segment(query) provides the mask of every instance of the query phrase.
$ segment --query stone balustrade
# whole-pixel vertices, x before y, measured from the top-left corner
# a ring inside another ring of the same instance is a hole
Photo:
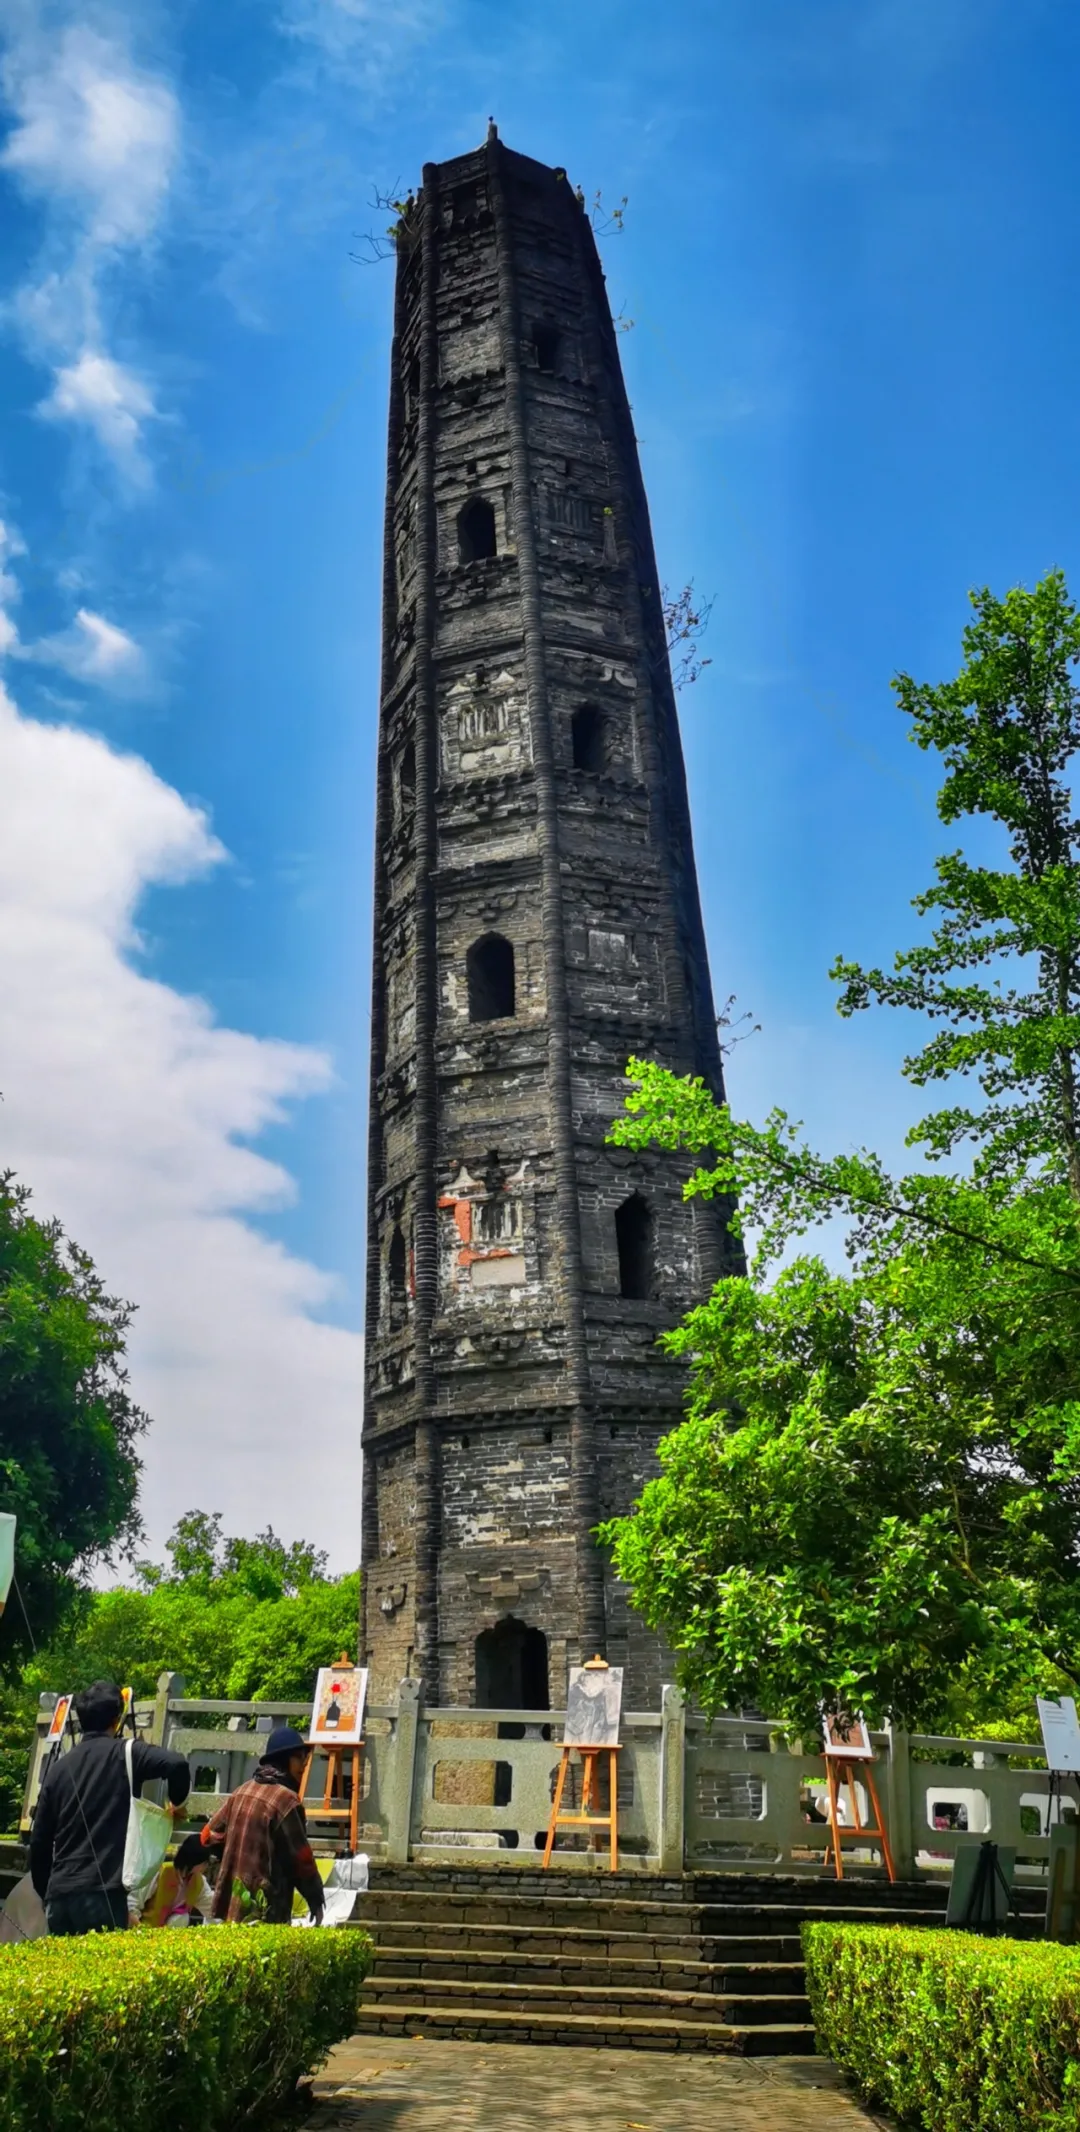
[[[724,1715],[708,1726],[673,1687],[664,1688],[660,1712],[624,1713],[618,1766],[619,1852],[624,1868],[658,1872],[818,1873],[822,1869],[829,1831],[823,1816],[825,1758],[790,1742],[780,1726],[764,1718]],[[471,1852],[479,1865],[521,1864],[543,1846],[558,1761],[565,1712],[424,1708],[416,1681],[405,1680],[393,1705],[369,1707],[363,1763],[362,1850],[388,1863],[458,1861]],[[913,1735],[893,1730],[875,1736],[877,1780],[898,1872],[902,1878],[946,1874],[962,1836],[983,1833],[1016,1850],[1020,1876],[1045,1874],[1051,1817],[1076,1814],[1069,1802],[1052,1804],[1042,1745]],[[194,1778],[188,1816],[197,1822],[249,1774],[274,1723],[306,1724],[309,1706],[287,1701],[264,1703],[188,1697],[178,1677],[164,1674],[155,1699],[135,1705],[139,1730],[187,1754]],[[38,1789],[54,1697],[44,1696],[39,1713],[23,1817],[25,1831]],[[594,1863],[586,1834],[570,1849],[560,1836],[560,1865]],[[324,1758],[316,1755],[311,1798],[322,1792]],[[862,1870],[878,1861],[870,1847],[852,1858]]]

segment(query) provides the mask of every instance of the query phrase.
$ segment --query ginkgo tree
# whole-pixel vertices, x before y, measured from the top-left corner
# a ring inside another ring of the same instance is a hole
[[[1080,1203],[1080,912],[1079,831],[1068,774],[1080,744],[1080,702],[1073,673],[1080,655],[1080,621],[1060,572],[1053,572],[1030,593],[1017,587],[999,601],[986,591],[973,595],[975,618],[964,634],[964,665],[956,680],[933,688],[899,676],[895,689],[919,747],[939,751],[947,771],[938,796],[938,815],[948,824],[966,816],[990,816],[1007,832],[1009,865],[972,864],[960,850],[938,859],[935,884],[915,898],[915,909],[935,920],[932,938],[898,954],[890,974],[838,959],[831,975],[843,984],[840,1012],[848,1015],[876,1001],[923,1012],[944,1025],[903,1067],[916,1086],[974,1074],[985,1100],[953,1104],[925,1118],[909,1138],[935,1159],[950,1155],[966,1140],[977,1146],[976,1176],[1014,1178],[1036,1161],[1065,1176]]]
[[[934,885],[914,900],[934,930],[885,972],[838,960],[842,1014],[879,1002],[916,1010],[942,1025],[903,1067],[914,1084],[965,1082],[966,1099],[932,1112],[908,1136],[931,1165],[895,1179],[872,1151],[822,1157],[782,1110],[757,1127],[717,1105],[703,1084],[632,1059],[626,1112],[610,1135],[621,1146],[687,1148],[702,1158],[687,1192],[735,1201],[734,1225],[757,1243],[747,1276],[726,1279],[665,1341],[690,1367],[689,1415],[660,1448],[661,1470],[630,1515],[601,1528],[638,1607],[672,1642],[682,1681],[708,1711],[752,1706],[807,1730],[821,1705],[928,1727],[1020,1707],[1033,1691],[1080,1678],[1080,1134],[1076,1077],[1080,1038],[1080,835],[1069,780],[1080,737],[1080,622],[1059,572],[1028,591],[976,592],[957,679],[931,687],[901,676],[894,685],[918,746],[939,751],[945,771],[937,808],[946,823],[984,814],[1002,828],[1000,864],[978,864],[957,850],[939,860]],[[790,1247],[838,1212],[848,1219],[849,1273]]]

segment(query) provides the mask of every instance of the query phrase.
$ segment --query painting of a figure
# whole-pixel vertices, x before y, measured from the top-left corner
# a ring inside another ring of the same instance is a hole
[[[567,1715],[563,1737],[564,1745],[596,1747],[614,1747],[618,1745],[623,1675],[622,1667],[591,1667],[587,1665],[569,1668]]]
[[[53,1712],[47,1735],[49,1742],[59,1740],[64,1734],[73,1699],[71,1693],[59,1696]]]
[[[861,1717],[849,1718],[836,1713],[823,1713],[822,1721],[825,1755],[847,1760],[874,1758],[874,1751],[867,1726]]]

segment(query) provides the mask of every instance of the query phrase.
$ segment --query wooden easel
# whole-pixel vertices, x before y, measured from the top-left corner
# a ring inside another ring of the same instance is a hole
[[[838,1880],[843,1878],[842,1842],[872,1839],[880,1843],[889,1881],[895,1883],[896,1876],[871,1761],[865,1757],[849,1759],[830,1754],[826,1759],[826,1766],[830,1814],[830,1832],[829,1847],[832,1851]],[[860,1823],[857,1789],[860,1774],[867,1788],[874,1816],[872,1822]],[[847,1784],[852,1803],[853,1827],[840,1826],[839,1814],[840,1791]]]
[[[355,1853],[358,1847],[359,1809],[361,1792],[361,1761],[363,1745],[362,1741],[346,1747],[328,1748],[326,1781],[322,1806],[306,1806],[307,1787],[317,1748],[312,1748],[299,1786],[299,1798],[305,1805],[307,1822],[344,1822],[348,1827],[348,1846],[350,1853]],[[345,1785],[345,1771],[346,1757],[351,1765],[350,1794],[346,1798]]]
[[[595,1832],[607,1827],[610,1841],[610,1871],[616,1872],[618,1865],[617,1822],[617,1746],[596,1747],[563,1745],[542,1865],[543,1870],[549,1866],[558,1827],[586,1827]],[[583,1767],[581,1813],[564,1813],[560,1810],[571,1757],[575,1754],[580,1755]],[[609,1758],[610,1811],[606,1814],[589,1811],[593,1794],[595,1766],[604,1754]]]
[[[323,1749],[327,1755],[327,1773],[322,1805],[306,1807],[306,1794],[315,1754],[323,1743],[313,1743],[299,1786],[299,1800],[305,1804],[307,1821],[345,1823],[348,1827],[348,1847],[350,1854],[355,1854],[358,1847],[359,1813],[361,1793],[362,1756],[364,1741],[339,1746],[324,1744]],[[345,1772],[346,1756],[349,1760],[351,1777],[349,1796],[345,1789]],[[343,1652],[339,1661],[342,1667],[353,1667],[348,1654]]]

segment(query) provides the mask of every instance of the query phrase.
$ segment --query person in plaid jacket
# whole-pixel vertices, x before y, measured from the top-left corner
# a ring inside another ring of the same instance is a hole
[[[265,1752],[251,1779],[236,1789],[199,1832],[188,1837],[177,1852],[176,1865],[181,1874],[213,1858],[220,1859],[213,1904],[214,1918],[235,1923],[288,1923],[292,1915],[294,1891],[298,1890],[306,1901],[314,1922],[321,1923],[325,1896],[307,1834],[305,1812],[297,1794],[309,1751],[303,1739],[292,1727],[282,1725],[269,1734]]]

